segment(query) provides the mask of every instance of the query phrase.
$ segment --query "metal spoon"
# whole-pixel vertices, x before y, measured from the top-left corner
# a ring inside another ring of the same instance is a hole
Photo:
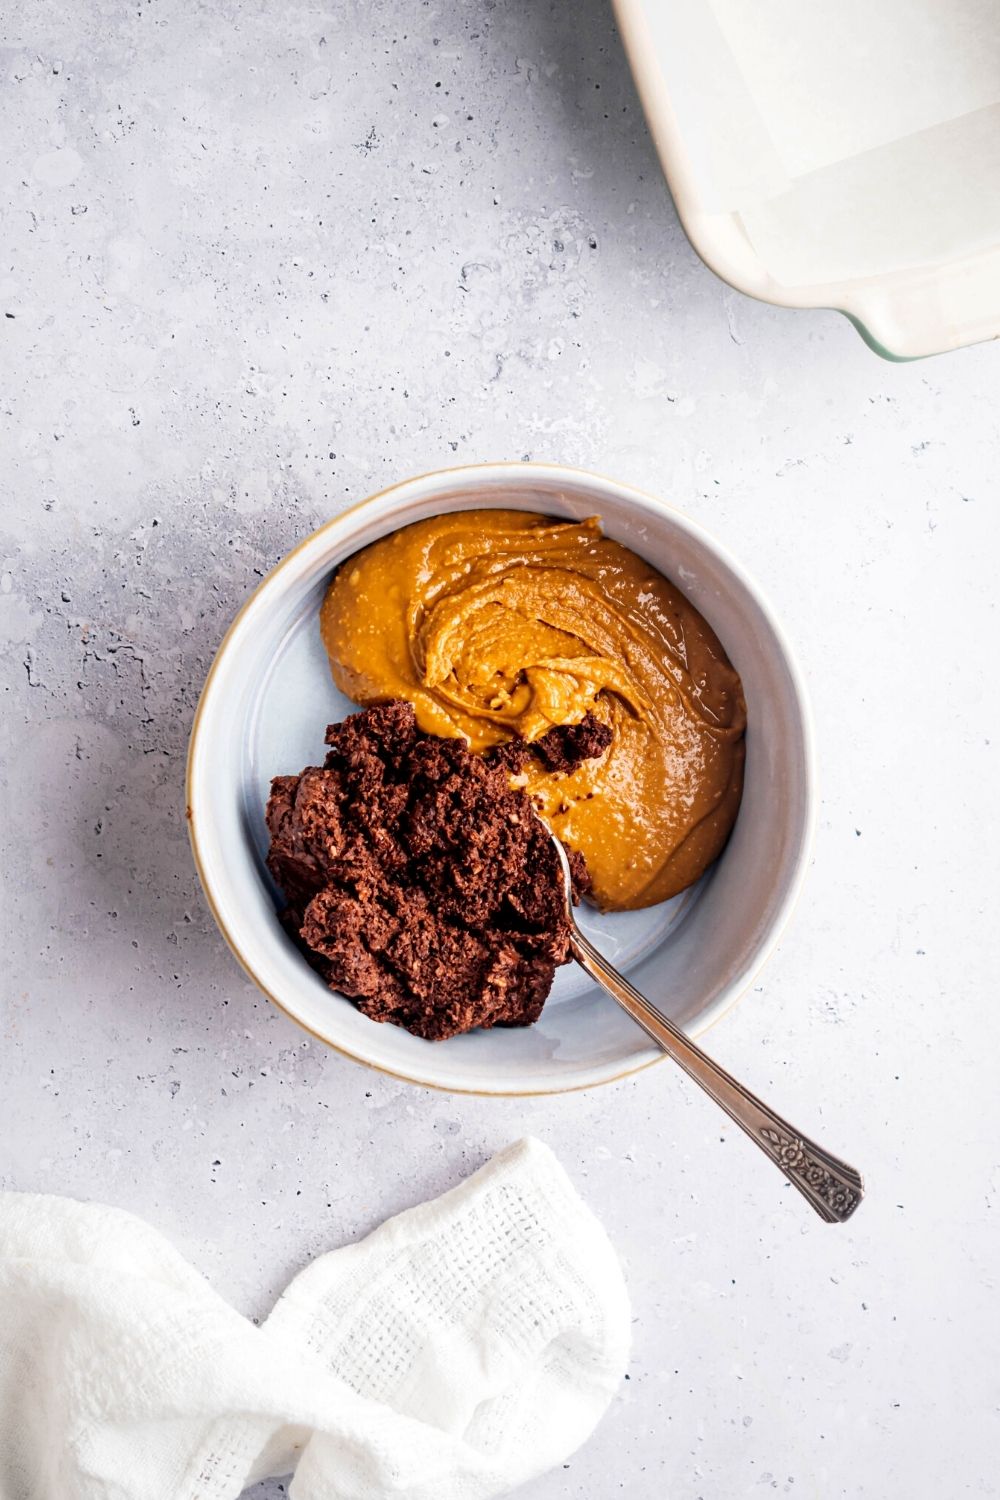
[[[608,963],[578,927],[573,908],[572,881],[569,863],[561,842],[546,828],[553,842],[561,867],[566,917],[570,925],[570,946],[574,958],[612,997],[654,1041],[704,1089],[769,1157],[826,1222],[845,1222],[856,1209],[864,1193],[863,1179],[858,1171],[803,1136],[703,1052]]]

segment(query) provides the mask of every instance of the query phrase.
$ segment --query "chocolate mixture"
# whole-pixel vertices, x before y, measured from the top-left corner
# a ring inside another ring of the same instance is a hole
[[[328,728],[326,765],[274,779],[266,813],[271,842],[266,863],[288,902],[282,920],[309,960],[331,986],[355,999],[361,1011],[375,1020],[393,1022],[427,1039],[441,1039],[478,1027],[527,1025],[538,1019],[557,966],[570,961],[569,938],[556,855],[523,790],[511,787],[508,778],[536,752],[549,769],[565,771],[606,749],[611,733],[589,715],[581,724],[552,731],[531,746],[516,740],[488,756],[472,754],[464,741],[420,733],[410,704],[397,700],[364,710]],[[590,887],[583,859],[570,851],[577,896]]]

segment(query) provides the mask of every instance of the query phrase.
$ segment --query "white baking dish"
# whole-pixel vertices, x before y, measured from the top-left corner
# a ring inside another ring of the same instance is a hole
[[[612,0],[639,92],[683,226],[697,252],[718,275],[743,292],[782,306],[834,308],[846,314],[877,353],[902,360],[1000,336],[1000,6],[989,0],[758,0]]]

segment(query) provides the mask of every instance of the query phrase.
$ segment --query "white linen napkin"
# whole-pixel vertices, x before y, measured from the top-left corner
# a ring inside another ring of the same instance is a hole
[[[621,1271],[609,1241],[548,1148],[528,1138],[502,1152],[455,1190],[388,1221],[363,1241],[323,1255],[295,1278],[259,1329],[236,1312],[148,1225],[126,1212],[58,1197],[0,1193],[0,1500],[235,1500],[246,1486],[268,1475],[294,1472],[292,1500],[468,1500],[502,1493],[566,1458],[592,1431],[622,1378],[629,1341],[629,1307]]]

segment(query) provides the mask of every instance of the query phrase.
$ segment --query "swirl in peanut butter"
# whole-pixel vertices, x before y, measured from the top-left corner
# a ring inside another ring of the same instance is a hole
[[[477,752],[519,736],[533,742],[553,726],[579,722],[589,710],[613,730],[605,753],[567,773],[548,773],[531,758],[522,778],[550,829],[587,859],[595,899],[604,910],[640,908],[664,900],[693,883],[719,854],[736,819],[742,787],[746,714],[740,680],[707,622],[669,581],[627,548],[602,536],[599,521],[559,522],[521,511],[471,510],[418,522],[368,546],[339,568],[320,612],[322,635],[337,686],[361,705],[398,697],[412,702],[421,730],[443,736],[464,736]]]

